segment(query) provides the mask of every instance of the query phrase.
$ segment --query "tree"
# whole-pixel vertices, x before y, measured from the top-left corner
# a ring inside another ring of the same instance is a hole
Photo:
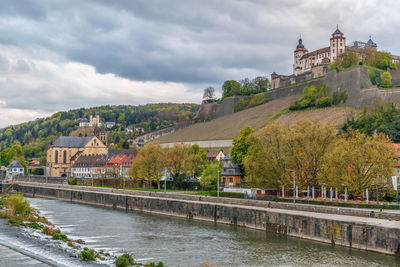
[[[243,162],[246,174],[245,178],[247,183],[250,187],[255,187],[266,188],[270,187],[275,188],[283,184],[286,185],[288,184],[287,176],[285,174],[286,156],[285,137],[286,139],[285,130],[278,122],[272,122],[258,132],[251,134],[248,138],[249,146],[247,154]]]
[[[382,86],[388,88],[386,87],[391,87],[392,85],[392,74],[391,76],[390,72],[385,71],[387,72],[384,72],[380,75],[382,83]]]
[[[238,82],[234,80],[228,80],[224,82],[222,86],[222,92],[223,90],[222,96],[223,98],[231,96],[239,95],[241,88],[241,84]]]
[[[206,87],[208,88],[204,89],[203,100],[207,101],[211,101],[215,100],[215,89],[212,87]]]
[[[189,151],[184,163],[184,172],[188,175],[196,176],[196,175],[200,174],[201,170],[201,166],[203,166],[207,161],[207,153],[201,150],[200,146],[196,144],[190,147]]]
[[[361,60],[359,56],[356,53],[352,52],[345,52],[345,54],[343,54],[338,57],[330,64],[329,69],[331,70],[335,69],[337,71],[342,71],[345,69],[355,65],[359,64],[360,60]]]
[[[320,174],[320,181],[330,186],[340,188],[344,185],[348,188],[348,193],[354,197],[361,197],[366,188],[372,190],[376,188],[388,187],[390,183],[389,180],[393,172],[393,162],[396,157],[393,149],[389,146],[390,140],[386,135],[380,134],[373,136],[369,136],[358,131],[351,130],[341,134],[329,148],[330,152],[325,154],[322,161],[323,162]]]
[[[381,51],[375,51],[371,53],[366,57],[366,64],[383,70],[387,70],[388,68],[392,69],[396,69],[397,68],[393,61],[393,56],[389,53]]]
[[[213,162],[206,165],[201,174],[200,185],[203,187],[209,188],[213,185],[215,185],[216,187],[217,181],[219,179],[217,170],[219,170],[219,174],[221,174],[222,168],[219,162]]]
[[[145,179],[149,181],[156,182],[159,190],[161,188],[160,183],[161,176],[163,175],[166,164],[165,150],[158,144],[149,143],[139,150],[139,152],[131,168],[131,174],[133,177],[137,177]]]
[[[185,172],[184,168],[185,164],[185,161],[189,154],[190,148],[190,147],[191,146],[177,143],[172,147],[167,149],[166,156],[166,164],[169,172],[175,180],[179,175],[186,173]]]
[[[252,82],[253,82],[256,92],[265,92],[269,90],[271,86],[269,79],[266,77],[259,76],[255,78],[254,78]]]
[[[255,84],[247,78],[244,79],[240,81],[241,85],[241,89],[239,93],[239,95],[249,95],[255,93]]]
[[[318,182],[318,173],[321,168],[323,156],[326,154],[335,137],[335,133],[333,125],[329,124],[324,126],[316,121],[310,121],[306,120],[297,122],[292,129],[287,129],[286,147],[287,145],[286,166],[290,169],[294,169],[296,173],[296,184],[301,188],[306,188],[307,185],[312,186],[316,186]]]
[[[240,168],[243,173],[245,171],[243,163],[243,161],[247,154],[249,146],[250,145],[247,139],[249,135],[253,133],[254,131],[251,127],[247,126],[240,131],[239,135],[236,136],[233,141],[233,146],[231,152],[232,161],[237,164]]]

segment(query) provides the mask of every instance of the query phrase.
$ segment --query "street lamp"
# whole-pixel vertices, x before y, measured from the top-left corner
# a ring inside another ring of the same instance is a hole
[[[291,170],[293,173],[293,203],[295,203],[295,169],[285,169],[285,170],[290,172]]]

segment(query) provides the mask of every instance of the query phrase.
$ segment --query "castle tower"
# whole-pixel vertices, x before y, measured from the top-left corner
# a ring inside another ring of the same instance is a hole
[[[298,41],[298,44],[295,51],[294,52],[294,56],[293,73],[294,75],[298,75],[305,71],[305,65],[303,66],[301,59],[303,55],[307,53],[308,52],[304,45],[303,46],[301,35]]]
[[[332,35],[330,39],[330,62],[332,63],[337,57],[345,52],[346,43],[345,42],[346,40],[343,33],[338,29],[338,25],[337,24],[337,28],[335,31]]]

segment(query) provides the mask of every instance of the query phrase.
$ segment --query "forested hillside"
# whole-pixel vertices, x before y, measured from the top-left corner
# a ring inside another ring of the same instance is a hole
[[[39,157],[44,161],[46,151],[49,145],[57,136],[64,135],[69,135],[79,124],[81,118],[88,118],[98,112],[102,121],[116,122],[117,126],[109,130],[110,142],[119,143],[122,139],[127,137],[125,130],[127,126],[132,125],[139,127],[143,127],[146,132],[170,126],[177,120],[188,120],[194,118],[199,108],[198,104],[181,104],[163,103],[161,104],[150,104],[142,106],[119,105],[117,106],[104,106],[89,108],[83,108],[62,112],[58,112],[49,117],[37,119],[36,120],[0,129],[0,157],[2,165],[7,165],[13,158],[23,158],[28,159],[34,157]]]

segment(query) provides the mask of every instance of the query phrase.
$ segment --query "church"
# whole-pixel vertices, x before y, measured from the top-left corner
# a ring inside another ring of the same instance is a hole
[[[366,52],[371,50],[376,51],[378,45],[371,40],[371,36],[367,42],[356,41],[351,44],[353,45],[346,46],[346,38],[342,32],[337,28],[331,35],[329,42],[329,46],[309,52],[304,45],[301,36],[294,52],[293,75],[279,75],[274,72],[271,75],[271,88],[273,89],[304,81],[322,76],[324,76],[328,70],[328,66],[338,57],[347,51],[356,53],[362,57]]]

